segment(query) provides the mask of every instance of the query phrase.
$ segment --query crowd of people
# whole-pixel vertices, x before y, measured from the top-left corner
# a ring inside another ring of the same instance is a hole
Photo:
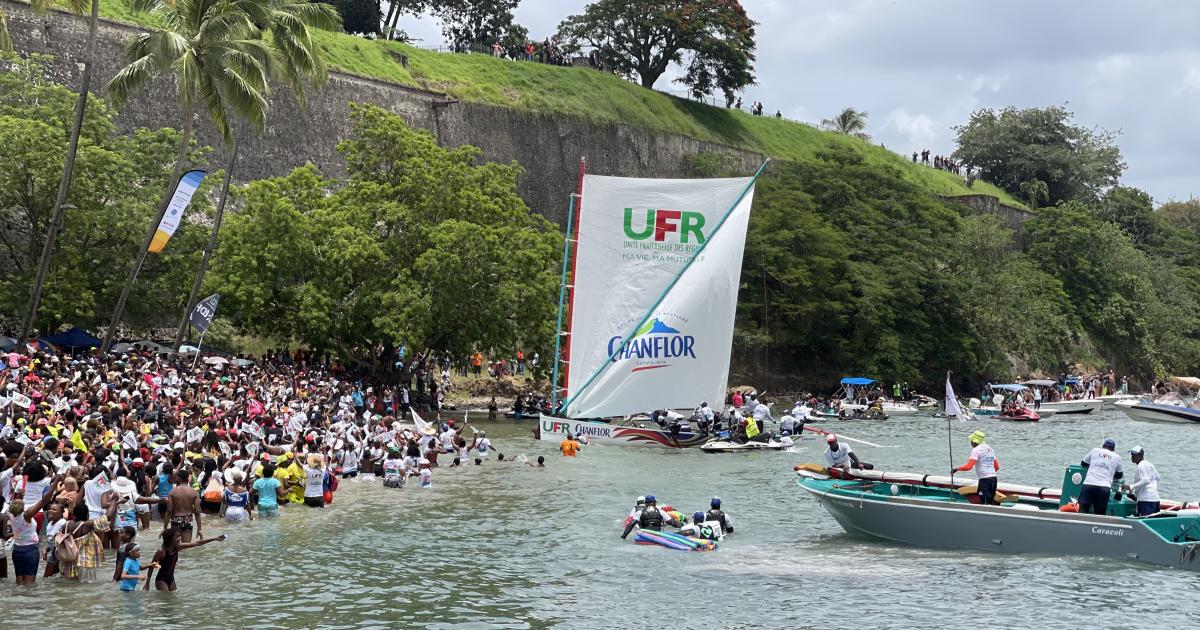
[[[911,157],[913,163],[918,163],[958,175],[963,175],[963,165],[959,162],[949,157],[938,155],[934,155],[931,162],[930,150],[927,148],[919,152],[914,150]]]
[[[448,387],[449,359],[427,355],[398,363],[393,383],[375,382],[336,361],[303,353],[272,352],[253,364],[209,363],[149,352],[105,355],[95,351],[75,356],[24,346],[4,354],[0,383],[0,497],[0,536],[6,552],[0,562],[0,578],[7,578],[10,555],[17,584],[32,584],[38,576],[86,582],[95,582],[109,552],[115,554],[113,579],[124,588],[173,590],[177,553],[218,539],[202,537],[206,522],[246,523],[290,510],[330,506],[342,480],[361,476],[379,478],[385,487],[433,487],[435,470],[505,460],[484,432],[468,424],[422,418],[415,400],[420,397],[428,408]],[[141,563],[141,546],[162,539],[149,564]],[[542,465],[519,456],[515,464]],[[149,533],[153,520],[161,525],[157,533]],[[442,379],[432,377],[440,367]]]
[[[573,66],[573,59],[564,49],[556,37],[545,38],[541,43],[533,41],[528,41],[523,44],[517,43],[508,46],[498,41],[493,43],[491,47],[492,56],[498,58],[505,58],[516,61],[526,61],[561,66]],[[594,50],[587,56],[588,64],[597,69],[603,70],[603,64],[599,51]]]

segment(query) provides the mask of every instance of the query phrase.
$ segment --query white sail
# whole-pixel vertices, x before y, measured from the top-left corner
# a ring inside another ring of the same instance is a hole
[[[948,375],[947,374],[946,385],[945,413],[947,417],[957,417],[962,423],[973,417],[971,413],[960,405],[953,389]]]
[[[705,400],[718,405],[725,393],[745,237],[753,195],[752,178],[689,180],[638,179],[585,176],[570,325],[568,392],[571,397],[566,413],[569,418],[618,416],[657,408],[692,407]],[[689,267],[688,262],[698,250],[699,254]],[[663,293],[679,277],[665,297]]]

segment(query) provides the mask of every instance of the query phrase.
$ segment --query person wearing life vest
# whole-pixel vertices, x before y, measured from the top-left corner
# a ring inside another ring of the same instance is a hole
[[[970,435],[969,440],[972,446],[968,461],[963,465],[953,469],[952,472],[965,472],[974,468],[978,480],[977,491],[982,503],[986,505],[993,505],[998,481],[999,463],[994,451],[985,441],[985,434],[981,431],[975,431]]]
[[[732,520],[721,508],[721,499],[714,496],[710,502],[710,510],[704,516],[704,521],[711,521],[719,524],[723,534],[733,533],[734,529],[732,524]]]
[[[1080,463],[1087,471],[1078,499],[1080,513],[1106,514],[1113,483],[1123,478],[1123,469],[1120,456],[1115,452],[1116,442],[1112,439],[1106,439],[1100,448],[1094,448]]]
[[[654,531],[661,531],[664,524],[680,527],[681,523],[657,507],[656,498],[652,495],[646,495],[645,500],[646,505],[641,511],[637,519],[631,521],[626,527],[620,538],[624,539],[631,533],[635,526],[639,528]]]
[[[720,525],[714,522],[705,520],[705,513],[701,512],[695,512],[692,517],[691,521],[683,526],[680,530],[680,534],[690,537],[707,540],[716,541],[721,540]]]

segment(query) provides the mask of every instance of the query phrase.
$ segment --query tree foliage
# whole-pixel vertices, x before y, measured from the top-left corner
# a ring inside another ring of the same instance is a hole
[[[111,312],[122,282],[114,270],[128,267],[130,253],[154,216],[160,190],[166,185],[173,149],[180,137],[176,130],[137,130],[129,135],[118,134],[111,109],[94,99],[86,110],[78,154],[62,228],[36,326],[43,332],[68,324],[92,327]],[[0,165],[0,316],[12,322],[28,296],[56,192],[72,122],[75,93],[49,80],[43,57],[22,60],[7,58],[8,70],[0,75]],[[176,231],[170,250],[148,259],[129,305],[129,322],[138,327],[158,324],[162,312],[178,312],[186,295],[187,281],[203,239],[203,228],[188,220]],[[202,212],[210,208],[204,189],[192,201]],[[193,164],[204,164],[203,152],[193,152]]]
[[[433,0],[430,4],[433,13],[442,22],[443,34],[448,41],[460,45],[488,46],[502,39],[513,27],[513,11],[521,0]]]
[[[348,165],[346,179],[327,179],[310,164],[283,177],[253,182],[241,191],[243,210],[230,219],[211,277],[213,289],[223,293],[222,306],[237,325],[248,332],[339,350],[342,355],[368,360],[394,344],[447,349],[462,355],[477,347],[507,348],[519,341],[544,344],[553,337],[553,318],[558,279],[555,266],[562,237],[552,224],[530,211],[514,190],[521,169],[515,164],[479,163],[480,151],[472,146],[443,149],[429,133],[410,130],[400,118],[374,106],[354,106],[352,136],[338,146]]]
[[[686,72],[677,81],[699,96],[719,91],[728,97],[755,82],[753,67],[755,59],[755,25],[738,0],[599,0],[587,6],[583,14],[570,16],[559,25],[559,35],[570,45],[577,46],[583,44],[598,49],[605,63],[625,76],[637,75],[644,87],[652,87],[672,64],[681,64]]]
[[[850,135],[869,140],[870,136],[865,133],[867,122],[869,116],[868,112],[857,110],[851,107],[847,107],[832,118],[822,120],[821,124],[824,128],[843,135]]]
[[[965,125],[955,127],[958,147],[954,154],[955,159],[970,167],[979,169],[982,177],[1015,195],[1023,195],[1021,184],[1037,179],[1046,184],[1050,205],[1067,200],[1094,201],[1100,199],[1106,190],[1116,184],[1126,165],[1115,142],[1116,134],[1102,129],[1090,129],[1073,124],[1073,114],[1060,105],[1042,108],[1018,109],[1011,106],[1000,110],[984,109],[975,111]]]

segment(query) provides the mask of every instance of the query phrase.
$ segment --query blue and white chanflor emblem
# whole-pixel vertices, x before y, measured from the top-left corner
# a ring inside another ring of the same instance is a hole
[[[696,359],[695,348],[695,336],[687,335],[657,319],[646,322],[629,340],[623,341],[620,335],[611,338],[608,344],[608,352],[614,363],[624,361],[635,361],[638,366],[633,368],[634,372],[665,367],[669,366],[674,359]]]

